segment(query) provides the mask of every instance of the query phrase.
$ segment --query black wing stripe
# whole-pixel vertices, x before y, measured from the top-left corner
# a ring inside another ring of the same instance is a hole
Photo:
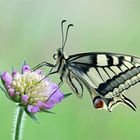
[[[79,82],[78,78],[75,77],[75,78],[79,84],[82,90],[82,94],[83,93],[83,89],[84,90],[82,85],[80,81]]]
[[[121,66],[123,64],[124,56],[120,56],[119,58],[119,62],[118,66]]]
[[[106,84],[107,88],[106,86],[106,92],[110,91],[111,90],[111,86],[107,85]],[[103,68],[106,73],[110,79],[111,79],[111,78],[106,69],[104,68]],[[113,86],[113,85],[112,84],[112,86]]]
[[[93,59],[93,61],[97,63],[97,54],[95,53],[80,53],[82,54],[74,55],[69,56],[69,61],[73,62],[72,61],[74,62],[75,59],[76,61],[81,58],[87,57],[91,57],[89,58]]]
[[[95,86],[95,87],[99,87],[97,85],[87,73],[86,75]]]
[[[110,71],[111,71],[115,74],[113,75],[117,75],[118,74],[114,72],[116,71],[114,71],[109,67],[108,67]]]
[[[106,69],[104,67],[103,69],[110,79],[111,79],[111,78]]]
[[[125,98],[123,99],[128,101],[136,108],[137,108],[135,104],[128,98],[122,94],[122,97]]]
[[[132,73],[133,72],[128,71],[129,69],[124,63],[123,65],[127,68],[127,72],[130,77],[133,76]],[[122,75],[125,79],[127,79],[126,76]],[[137,72],[139,72],[138,70]],[[135,66],[134,67],[135,69]],[[130,83],[130,85],[131,85],[131,84]]]
[[[70,76],[70,74],[68,74],[69,81],[71,85],[74,89],[77,94],[78,92],[78,90],[75,85],[74,85]]]
[[[92,66],[96,66],[96,63],[88,64],[89,63],[79,62],[74,62],[72,63],[78,66],[82,66],[80,65],[84,66],[88,66],[88,67]]]
[[[119,65],[118,67],[121,72],[123,72],[123,71]]]
[[[114,65],[113,64],[113,60],[112,56],[108,55],[106,55],[109,67],[110,66]]]
[[[126,77],[121,77],[123,76],[116,78],[116,80],[117,84],[121,84],[122,82],[126,80]],[[109,68],[116,76],[120,74],[121,73],[117,74],[113,69]],[[118,67],[117,66],[117,68],[118,68]]]
[[[103,82],[104,81],[105,82],[99,70],[98,69],[97,67],[96,70],[97,71],[99,75]]]
[[[79,79],[73,75],[69,70],[68,73],[67,77],[68,79],[67,78],[68,82],[69,86],[70,86],[74,93],[76,93],[78,97],[82,98],[83,94],[83,89],[84,91],[83,86]],[[77,84],[78,82],[78,86]],[[74,77],[73,78],[73,76],[74,76]],[[75,84],[75,82],[76,82],[76,83]]]
[[[126,105],[127,105],[135,111],[136,111],[136,105],[129,99],[123,95],[122,94],[122,98],[121,98]]]
[[[131,69],[124,63],[123,64],[127,69]],[[129,61],[129,63],[130,63],[130,62]]]
[[[128,80],[132,80],[130,79],[133,78],[133,77],[138,75],[140,71],[140,67],[134,67],[124,72],[114,76],[112,79],[108,79],[105,83],[101,83],[97,89],[96,88],[97,92],[102,93],[100,94],[104,96],[110,92],[113,92],[114,89],[119,87],[119,85],[124,83]],[[133,85],[137,83],[131,83],[128,88]],[[123,74],[124,76],[124,80],[121,79],[120,76],[121,78]],[[111,85],[109,86],[112,88],[108,89],[108,86],[106,85]],[[136,71],[137,68],[139,72]],[[130,75],[129,73],[131,72],[132,74]],[[117,81],[116,83],[116,79],[118,79]],[[121,89],[124,90],[126,89]],[[121,82],[118,82],[119,81]]]
[[[109,54],[105,54],[99,53],[101,54],[79,54],[78,56],[74,56],[73,58],[71,57],[68,59],[70,63],[73,62],[71,63],[78,65],[76,64],[85,65],[89,65],[91,68],[91,66],[98,67],[104,67],[117,66],[121,66],[123,63],[124,58],[122,55],[121,57],[113,56]]]
[[[82,57],[83,57],[85,56],[78,54],[80,55],[75,56],[71,58],[71,56],[69,57],[70,61],[73,61]]]

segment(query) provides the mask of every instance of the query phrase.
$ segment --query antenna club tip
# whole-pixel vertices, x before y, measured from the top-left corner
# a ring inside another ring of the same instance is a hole
[[[68,20],[62,20],[61,24],[62,23],[63,23],[67,21]]]
[[[69,24],[72,26],[74,26],[74,24]]]

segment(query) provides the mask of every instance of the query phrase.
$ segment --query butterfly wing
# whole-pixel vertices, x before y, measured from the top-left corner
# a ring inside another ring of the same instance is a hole
[[[82,98],[83,94],[83,83],[82,85],[81,81],[78,76],[75,75],[72,71],[68,70],[66,71],[68,71],[65,79],[69,86],[72,90],[75,94],[76,92],[76,95],[80,98]]]
[[[122,102],[128,105],[129,105],[134,111],[136,107],[132,101],[125,97],[122,93],[125,90],[134,85],[140,81],[140,58],[132,56],[109,53],[83,53],[81,54],[72,55],[68,58],[67,62],[68,62],[69,75],[71,82],[68,83],[72,86],[70,87],[74,87],[70,84],[73,83],[73,79],[77,79],[78,82],[81,88],[83,89],[83,85],[86,86],[90,93],[93,100],[97,96],[101,96],[105,103],[106,103],[106,108],[111,111],[113,107],[117,104],[121,102],[122,104]],[[79,92],[76,91],[79,91],[79,87],[77,87],[75,83],[74,85],[75,93],[79,93]],[[81,94],[77,94],[82,96],[83,91],[83,90],[82,90]]]

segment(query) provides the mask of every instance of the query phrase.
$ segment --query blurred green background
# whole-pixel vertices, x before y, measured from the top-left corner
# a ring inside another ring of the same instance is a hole
[[[67,19],[69,24],[73,22],[74,26],[70,31],[67,43],[65,50],[68,54],[72,54],[80,52],[97,51],[113,52],[118,53],[130,54],[140,56],[140,0],[70,0],[72,1],[64,0],[0,0],[0,69],[10,71],[12,64],[19,69],[24,57],[32,67],[45,60],[49,62],[53,62],[52,56],[56,49],[61,46],[61,40],[60,23],[62,19]],[[56,115],[42,113],[37,115],[40,121],[40,124],[35,124],[28,116],[25,123],[23,140],[82,140],[140,140],[140,85],[138,84],[127,91],[127,95],[135,102],[138,107],[137,111],[135,112],[125,106],[121,105],[114,109],[112,113],[110,113],[104,110],[97,110],[92,106],[88,92],[85,90],[84,96],[82,100],[79,100],[74,94],[55,107],[52,111],[56,112]],[[16,105],[8,100],[1,91],[0,98],[0,140],[10,140],[12,135],[12,122],[14,118],[14,114]],[[67,85],[63,85],[62,90],[65,94],[71,92]],[[58,83],[59,79],[55,74],[54,80]]]

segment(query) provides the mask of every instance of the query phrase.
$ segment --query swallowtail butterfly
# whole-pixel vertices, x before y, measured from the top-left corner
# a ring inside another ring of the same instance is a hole
[[[92,100],[92,102],[95,108],[103,108],[109,111],[112,111],[113,107],[119,103],[123,103],[127,105],[133,109],[134,111],[136,110],[136,106],[135,105],[131,100],[124,96],[123,92],[140,81],[140,58],[133,56],[113,53],[97,52],[80,53],[68,56],[64,53],[64,47],[66,43],[68,34],[69,27],[74,25],[70,24],[67,27],[65,38],[64,36],[63,27],[64,22],[66,22],[66,20],[61,21],[62,39],[62,48],[58,49],[56,54],[54,55],[55,63],[54,65],[47,62],[43,62],[36,66],[34,69],[35,70],[43,66],[47,66],[52,67],[48,75],[47,76],[57,73],[60,75],[60,80],[62,81],[58,84],[61,86],[63,82],[63,81],[67,83],[74,93],[80,98],[82,98],[84,90],[84,86],[89,92]]]

